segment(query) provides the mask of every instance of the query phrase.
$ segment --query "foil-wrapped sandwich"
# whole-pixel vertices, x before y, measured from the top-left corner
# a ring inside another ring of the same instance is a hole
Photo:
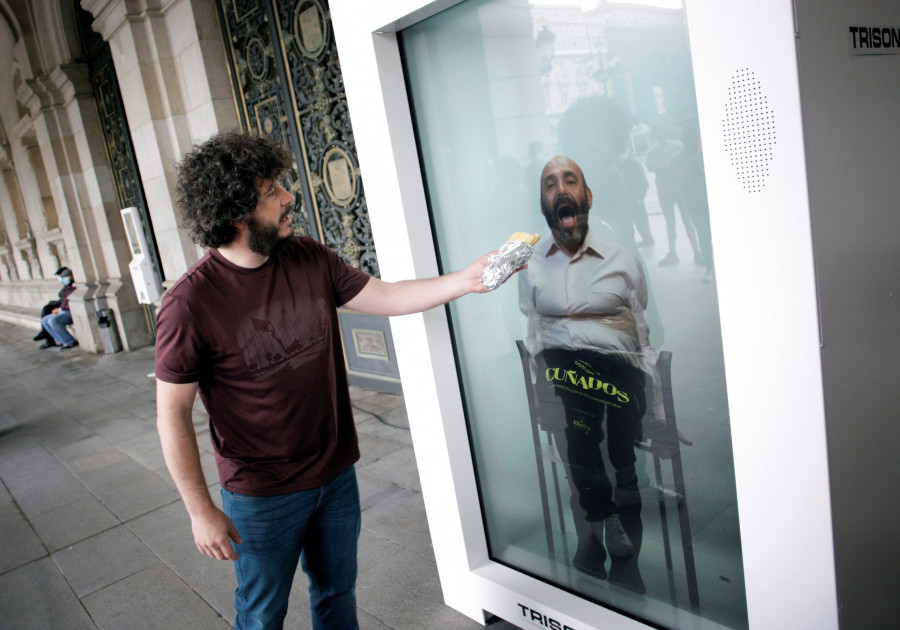
[[[496,254],[491,254],[488,258],[488,262],[481,275],[481,282],[489,290],[494,290],[502,284],[516,271],[527,264],[533,253],[533,248],[540,239],[540,235],[521,232],[515,232],[499,249]]]

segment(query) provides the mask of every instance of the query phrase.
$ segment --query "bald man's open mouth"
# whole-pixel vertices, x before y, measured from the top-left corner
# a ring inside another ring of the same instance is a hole
[[[554,204],[554,211],[557,217],[560,227],[568,229],[576,227],[578,222],[578,208],[574,201],[567,197],[559,196]]]

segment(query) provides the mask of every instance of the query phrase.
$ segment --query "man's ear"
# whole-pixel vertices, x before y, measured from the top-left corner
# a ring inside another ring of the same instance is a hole
[[[232,225],[238,230],[246,229],[246,219],[248,215],[246,213],[241,219],[236,221],[232,221]]]
[[[592,192],[590,188],[586,186],[585,189],[586,194],[586,198],[588,209],[592,208]]]

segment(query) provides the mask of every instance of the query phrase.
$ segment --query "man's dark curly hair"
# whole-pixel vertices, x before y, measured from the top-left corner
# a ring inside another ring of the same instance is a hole
[[[185,225],[190,231],[191,240],[204,247],[218,247],[230,243],[237,235],[234,223],[242,220],[257,206],[259,195],[257,184],[259,180],[278,178],[292,163],[292,156],[285,147],[275,141],[239,132],[223,132],[194,147],[177,166],[177,202]]]

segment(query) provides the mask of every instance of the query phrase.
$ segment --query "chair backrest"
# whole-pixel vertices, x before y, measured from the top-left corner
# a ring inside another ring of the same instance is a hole
[[[669,351],[661,351],[658,356],[657,367],[660,377],[667,428],[673,432],[677,432],[673,393],[672,388],[671,375],[672,353]]]
[[[648,429],[648,425],[644,423],[644,435],[642,440],[636,444],[640,449],[652,452],[656,458],[668,459],[679,453],[681,445],[677,426],[672,385],[672,353],[668,351],[661,351],[658,356],[656,365],[659,376],[664,415],[664,424],[654,423],[652,429]],[[648,430],[652,433],[648,437]]]
[[[540,423],[540,414],[537,399],[537,395],[532,378],[530,362],[530,354],[525,346],[523,340],[517,340],[516,344],[519,354],[524,377],[528,401],[529,410],[533,427],[538,427]]]

